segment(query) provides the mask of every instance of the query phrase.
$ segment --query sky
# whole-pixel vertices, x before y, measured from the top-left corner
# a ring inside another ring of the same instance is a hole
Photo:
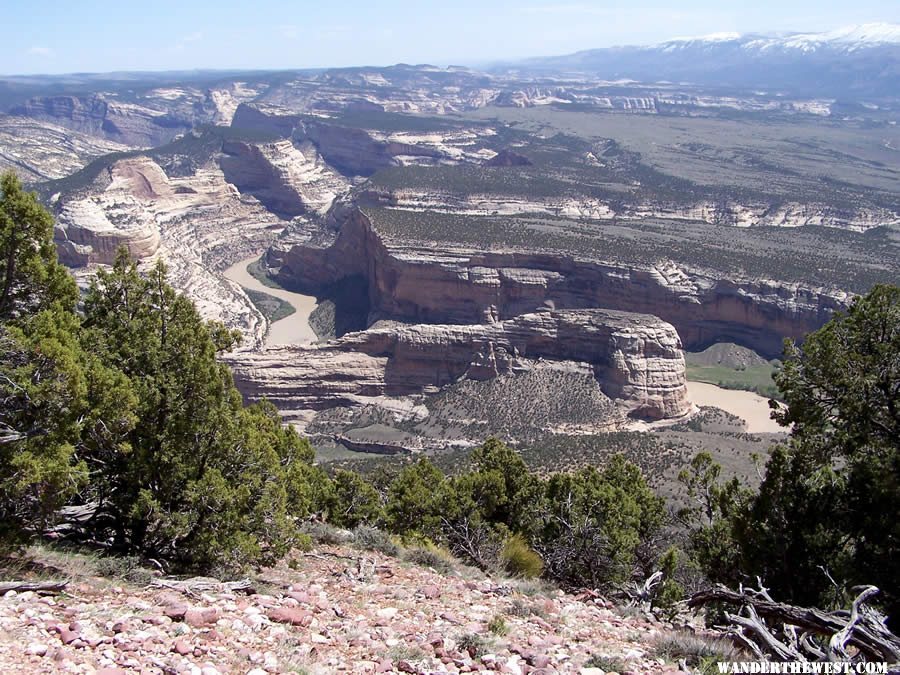
[[[569,53],[584,49],[627,44],[652,44],[676,37],[697,36],[715,32],[824,31],[855,23],[879,22],[900,23],[900,3],[895,0],[739,0],[632,0],[626,3],[534,0],[458,0],[445,2],[384,0],[240,0],[151,0],[118,2],[89,0],[6,0],[0,29],[0,74],[20,74],[201,69],[281,69],[403,63],[479,65],[502,60]]]

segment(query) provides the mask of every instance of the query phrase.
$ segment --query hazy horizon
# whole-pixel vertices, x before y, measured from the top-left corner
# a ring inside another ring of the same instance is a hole
[[[0,45],[0,72],[8,76],[187,70],[278,70],[411,63],[478,65],[497,61],[571,53],[581,50],[619,45],[653,44],[674,38],[722,32],[757,33],[829,31],[846,25],[877,22],[900,23],[900,3],[877,0],[864,0],[851,4],[810,2],[780,3],[770,0],[732,7],[710,0],[688,0],[673,8],[670,3],[639,1],[624,8],[598,2],[480,2],[461,0],[453,6],[427,6],[391,0],[375,5],[356,0],[324,6],[275,0],[250,5],[236,2],[194,2],[188,6],[168,0],[154,2],[152,13],[139,7],[106,5],[98,2],[66,3],[49,0],[9,7]]]

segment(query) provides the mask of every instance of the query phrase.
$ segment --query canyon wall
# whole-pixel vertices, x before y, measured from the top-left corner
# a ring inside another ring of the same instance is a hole
[[[137,104],[105,99],[100,95],[87,96],[51,96],[34,98],[10,110],[11,114],[49,122],[86,134],[131,146],[146,147],[161,145],[173,139],[177,135],[191,130],[194,121],[170,114],[164,110],[159,110]]]
[[[674,328],[655,317],[618,311],[593,309],[568,311],[543,311],[478,325],[408,325],[379,328],[348,334],[324,345],[279,347],[260,353],[241,352],[229,358],[239,388],[249,399],[268,398],[283,411],[325,408],[356,403],[373,396],[402,396],[423,393],[463,379],[484,380],[511,373],[525,372],[544,360],[570,364],[573,368],[586,364],[594,373],[603,393],[616,400],[633,418],[654,419],[679,417],[692,410],[687,397],[681,343]]]
[[[170,283],[193,300],[206,318],[219,320],[242,331],[247,346],[260,345],[266,330],[266,321],[242,290],[216,273],[231,264],[265,248],[285,225],[256,200],[244,198],[234,186],[226,181],[221,170],[212,162],[188,177],[170,177],[150,157],[140,156],[112,162],[85,192],[59,195],[53,205],[56,218],[54,238],[61,262],[71,267],[80,268],[112,263],[120,246],[127,248],[132,257],[149,266],[158,257],[168,265]]]
[[[284,284],[312,291],[350,275],[362,275],[368,282],[371,319],[387,318],[420,323],[483,323],[487,317],[499,321],[544,307],[559,309],[606,308],[655,315],[675,326],[686,348],[697,349],[719,341],[740,343],[772,358],[780,355],[784,336],[799,338],[824,324],[835,310],[845,308],[848,295],[788,283],[757,279],[731,278],[682,269],[671,263],[640,267],[550,253],[511,251],[478,252],[457,247],[430,248],[423,243],[384,241],[362,209],[347,205],[334,208],[324,232],[269,250],[268,264]]]

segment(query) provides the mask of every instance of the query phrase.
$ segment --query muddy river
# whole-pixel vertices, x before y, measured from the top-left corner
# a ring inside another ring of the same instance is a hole
[[[714,406],[726,411],[743,419],[747,425],[747,431],[751,433],[783,432],[786,430],[770,418],[770,409],[768,405],[768,399],[752,392],[724,389],[712,384],[692,381],[688,381],[687,385],[689,396],[692,402],[699,406]]]
[[[243,287],[277,297],[289,303],[295,308],[296,312],[271,324],[266,339],[266,346],[281,344],[299,344],[315,342],[317,338],[309,323],[309,318],[316,305],[315,297],[296,293],[277,288],[272,288],[264,285],[247,271],[247,266],[259,259],[259,254],[232,265],[223,273],[226,278],[237,283]]]

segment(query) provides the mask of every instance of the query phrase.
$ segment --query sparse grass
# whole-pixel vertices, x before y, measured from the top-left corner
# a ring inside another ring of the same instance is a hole
[[[488,652],[491,642],[485,636],[475,633],[466,633],[457,638],[456,642],[459,650],[466,652],[473,658],[479,658]]]
[[[514,591],[528,598],[539,596],[544,597],[548,597],[557,590],[555,586],[546,580],[537,578],[535,579],[525,579],[517,581],[514,587]]]
[[[365,550],[377,551],[391,557],[396,557],[400,555],[402,550],[400,546],[385,532],[376,528],[367,526],[359,526],[353,530],[353,545],[358,548]]]
[[[145,567],[142,560],[136,556],[111,556],[99,557],[96,561],[96,574],[99,576],[117,578],[138,585],[148,585],[154,576],[154,570]]]
[[[457,562],[450,552],[433,544],[425,546],[414,546],[405,550],[402,555],[403,560],[425,567],[430,568],[439,573],[445,575],[454,571]]]
[[[507,635],[510,629],[505,620],[501,615],[494,615],[487,625],[488,631],[492,634],[499,637]]]
[[[584,667],[591,668],[598,668],[607,672],[621,672],[627,669],[625,662],[621,658],[605,655],[597,655],[593,655],[585,662]]]
[[[539,603],[535,602],[527,602],[521,598],[514,598],[505,612],[510,616],[520,618],[529,618],[533,616],[537,616],[541,618],[545,618],[547,613],[543,606]]]
[[[716,662],[723,661],[736,661],[741,659],[741,653],[733,647],[731,643],[721,638],[711,637],[684,632],[663,634],[655,639],[652,646],[652,652],[656,657],[678,664],[682,659],[689,666],[697,669],[702,673],[711,673],[716,672],[715,667]]]
[[[501,552],[501,560],[506,571],[512,575],[528,579],[539,578],[544,568],[543,561],[538,553],[532,549],[521,535],[513,535],[507,539]]]
[[[401,643],[391,648],[388,654],[389,658],[396,663],[401,660],[412,661],[418,661],[426,658],[427,654],[422,648],[416,645],[412,645],[405,643]]]
[[[316,521],[303,523],[300,527],[301,532],[307,535],[317,544],[336,545],[349,543],[353,540],[354,536],[352,532],[338,528],[330,524]]]
[[[149,584],[156,574],[155,570],[144,565],[144,561],[136,556],[103,555],[96,550],[58,545],[35,544],[20,552],[11,554],[0,558],[0,577],[12,580],[37,580],[82,579],[95,577],[142,586]]]

